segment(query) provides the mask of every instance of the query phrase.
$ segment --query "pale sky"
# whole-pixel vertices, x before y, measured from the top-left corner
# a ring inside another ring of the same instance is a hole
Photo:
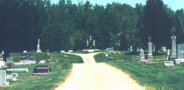
[[[124,4],[122,3],[126,3],[134,7],[136,3],[142,3],[144,6],[146,4],[146,0],[87,0],[90,1],[90,3],[94,4],[93,5],[97,3],[97,4],[102,5],[106,5],[107,3],[118,2]],[[179,9],[184,8],[184,0],[163,0],[163,2],[169,6],[171,8],[173,9],[171,10],[175,10]],[[73,3],[78,4],[79,1],[84,1],[85,3],[86,0],[71,0],[72,2]],[[59,0],[51,0],[51,2],[57,4]]]

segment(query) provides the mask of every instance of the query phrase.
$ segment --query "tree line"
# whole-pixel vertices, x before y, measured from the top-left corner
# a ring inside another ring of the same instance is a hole
[[[135,45],[138,47],[147,48],[148,37],[151,36],[153,44],[156,45],[156,50],[159,50],[162,45],[166,45],[169,49],[171,45],[171,39],[170,41],[171,34],[170,30],[172,26],[176,28],[177,43],[182,43],[184,40],[184,13],[183,9],[174,11],[162,2],[162,0],[147,0],[146,5],[138,4],[134,7],[127,4],[116,3],[114,2],[105,6],[94,4],[96,5],[92,5],[89,1],[77,4],[73,4],[71,0],[60,0],[58,4],[51,4],[50,0],[0,0],[0,50],[4,49],[3,50],[7,52],[19,52],[25,50],[36,50],[37,40],[41,38],[41,48],[44,52],[48,49],[51,51],[56,51],[72,49],[75,50],[80,50],[86,47],[86,42],[91,34],[96,41],[96,47],[100,49],[104,49],[108,47],[114,47],[118,50],[126,50],[131,45]]]

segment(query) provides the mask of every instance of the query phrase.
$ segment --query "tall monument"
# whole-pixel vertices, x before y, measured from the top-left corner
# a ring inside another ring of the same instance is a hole
[[[171,55],[169,60],[175,60],[176,58],[176,37],[174,33],[176,32],[176,29],[173,27],[172,26],[171,33],[172,31],[171,42]]]
[[[151,39],[153,38],[149,37],[148,38],[149,42],[148,43],[148,59],[151,60],[152,60],[153,56],[152,51],[152,44]]]
[[[40,48],[40,39],[38,39],[37,52],[37,53],[41,53],[42,52]]]

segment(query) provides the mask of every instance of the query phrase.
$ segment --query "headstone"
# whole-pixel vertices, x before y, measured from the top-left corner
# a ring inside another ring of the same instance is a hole
[[[27,50],[24,50],[23,53],[27,53]]]
[[[108,60],[111,61],[112,61],[112,57],[109,57]]]
[[[71,53],[74,51],[72,50],[67,51]]]
[[[6,71],[2,70],[0,70],[0,86],[7,85],[9,85],[9,82],[6,81]]]
[[[174,60],[173,61],[177,58],[176,55],[176,35],[175,37],[174,32],[177,30],[173,27],[171,30],[173,34],[171,38],[171,49],[172,47],[171,52],[170,60]]]
[[[174,67],[174,61],[164,61],[164,66],[167,67]]]
[[[178,44],[177,47],[178,48],[177,53],[177,59],[175,59],[175,63],[177,64],[184,63],[184,44]]]
[[[111,48],[108,48],[104,51],[110,52],[108,53],[113,52],[114,52],[114,47],[109,47]]]
[[[42,52],[40,48],[40,39],[38,39],[37,52],[37,53],[41,53]]]
[[[16,62],[15,61],[14,66],[23,66],[30,65],[30,63],[28,62]]]
[[[4,51],[2,50],[1,54],[4,54]]]
[[[25,63],[36,64],[36,63],[35,59],[34,54],[30,53],[23,53],[22,55],[21,53],[21,58],[20,62]]]
[[[39,60],[41,61],[38,63],[43,64],[47,61],[43,60]]]
[[[5,67],[5,61],[0,61],[0,68]]]
[[[170,49],[168,49],[167,54],[167,60],[169,60],[170,53]]]
[[[148,60],[152,60],[153,58],[152,50],[152,46],[151,37],[147,38],[149,39],[148,48]]]
[[[13,63],[13,58],[11,57],[7,57],[6,59],[6,63],[10,63],[9,62]]]
[[[37,65],[34,69],[32,76],[33,74],[33,76],[46,75],[51,74],[51,68],[48,67],[48,65]]]
[[[10,75],[6,76],[6,79],[9,81],[15,81],[18,76],[18,73],[13,73]]]
[[[133,51],[133,47],[131,45],[130,47],[130,51]]]
[[[66,51],[64,50],[59,51],[62,53],[63,53]]]
[[[28,72],[28,68],[20,68],[16,69],[8,69],[5,71],[13,73],[24,72]]]
[[[140,49],[140,53],[139,57],[140,55],[140,60],[144,60],[145,59],[144,50],[142,49]]]
[[[108,54],[105,54],[106,57],[108,57]]]
[[[163,51],[167,51],[166,46],[164,46],[163,49]]]

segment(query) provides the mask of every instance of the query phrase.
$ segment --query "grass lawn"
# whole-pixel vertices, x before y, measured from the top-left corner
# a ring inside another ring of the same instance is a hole
[[[130,74],[130,76],[136,80],[142,85],[148,87],[150,87],[153,88],[148,90],[154,90],[156,87],[156,90],[184,90],[184,69],[183,65],[175,65],[175,67],[171,68],[164,67],[163,62],[165,59],[166,61],[166,55],[154,56],[154,60],[151,61],[155,63],[149,64],[145,64],[144,62],[136,61],[135,60],[135,59],[137,55],[126,55],[127,51],[124,51],[120,53],[122,54],[109,54],[109,57],[112,57],[113,59],[112,61],[108,61],[108,58],[105,57],[105,54],[100,54],[95,56],[95,58],[97,61],[98,62],[105,62],[120,69],[129,74]],[[117,60],[125,60],[123,61],[115,61]]]
[[[53,52],[49,54],[52,56],[52,61],[58,60],[60,62],[58,63],[52,64],[48,63],[50,56],[47,56],[46,53],[35,53],[35,58],[37,62],[40,60],[46,60],[47,63],[45,64],[40,64],[43,65],[49,65],[50,69],[51,67],[52,74],[44,76],[32,77],[33,68],[37,65],[40,65],[38,64],[27,66],[12,66],[12,68],[29,68],[29,72],[27,73],[18,73],[18,77],[19,76],[17,81],[10,81],[10,86],[8,87],[0,87],[0,90],[51,90],[55,88],[57,83],[64,81],[64,80],[69,73],[72,67],[72,63],[83,63],[82,58],[79,57],[74,55],[68,55],[63,53],[57,52]],[[20,60],[20,54],[22,53],[11,53],[10,56],[14,58],[14,62],[16,62]],[[6,70],[6,68],[2,68],[5,70]],[[6,73],[9,74],[11,73]]]

